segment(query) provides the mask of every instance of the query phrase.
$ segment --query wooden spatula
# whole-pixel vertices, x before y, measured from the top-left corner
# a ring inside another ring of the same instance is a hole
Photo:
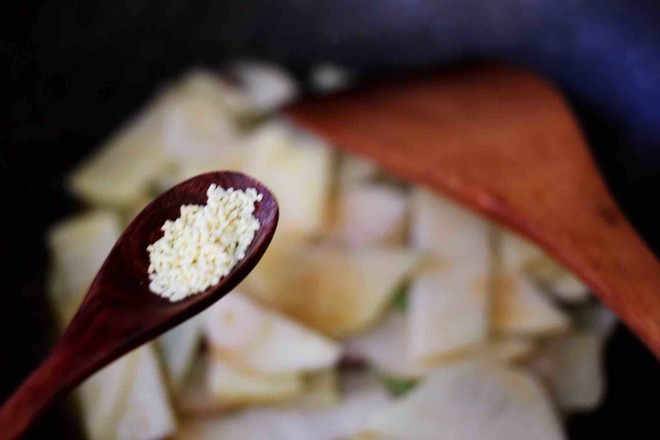
[[[550,85],[537,77],[510,67],[495,65],[453,71],[379,84],[345,94],[300,102],[290,107],[287,112],[298,123],[334,143],[341,149],[367,157],[395,175],[441,192],[532,239],[579,276],[650,348],[660,359],[660,263],[628,222],[609,193],[575,120],[562,96]]]

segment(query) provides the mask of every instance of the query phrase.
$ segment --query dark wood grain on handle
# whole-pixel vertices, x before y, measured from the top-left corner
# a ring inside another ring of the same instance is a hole
[[[78,384],[84,378],[89,376],[89,367],[82,362],[68,344],[61,344],[28,377],[3,405],[0,411],[0,438],[7,439],[15,439],[28,429],[33,420],[56,399],[65,394]]]
[[[38,415],[55,399],[67,392],[107,364],[205,309],[237,286],[256,265],[270,243],[276,229],[279,213],[276,199],[262,183],[239,173],[217,172],[197,176],[174,187],[153,201],[130,224],[119,239],[99,271],[75,316],[49,356],[0,408],[0,439],[16,439],[24,432]],[[147,246],[162,236],[161,227],[165,221],[178,218],[181,204],[206,204],[206,191],[212,183],[227,188],[245,189],[254,188],[263,195],[263,200],[256,203],[254,215],[260,222],[260,227],[245,256],[230,273],[216,285],[187,299],[173,303],[149,291]]]
[[[565,101],[555,89],[539,78],[517,69],[497,65],[457,70],[375,85],[350,93],[297,103],[288,109],[288,114],[298,123],[335,143],[338,147],[373,160],[386,170],[406,180],[421,184],[447,195],[532,239],[579,276],[645,343],[660,359],[660,264],[628,222],[610,195],[573,116]]]

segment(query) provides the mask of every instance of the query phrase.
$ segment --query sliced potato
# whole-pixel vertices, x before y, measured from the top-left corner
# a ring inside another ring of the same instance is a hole
[[[208,339],[214,352],[236,365],[241,365],[248,369],[266,373],[277,373],[320,370],[331,367],[338,362],[341,348],[339,344],[313,330],[308,329],[275,311],[269,310],[239,292],[234,291],[210,308],[205,318],[205,328]]]
[[[552,440],[565,438],[561,424],[553,411],[550,401],[543,388],[534,377],[521,369],[508,368],[496,362],[481,360],[468,360],[461,362],[451,363],[437,369],[418,387],[369,419],[364,430],[379,435],[408,440],[481,440],[485,439],[500,440]]]
[[[271,64],[248,60],[243,60],[233,63],[229,68],[230,72],[237,78],[245,95],[252,109],[258,113],[269,113],[294,100],[299,95],[299,88],[293,77],[281,67]]]
[[[457,263],[432,255],[422,255],[411,276],[411,280],[427,274],[447,271]],[[476,262],[476,258],[472,261]]]
[[[226,410],[224,402],[212,393],[207,385],[207,377],[209,374],[209,361],[208,356],[203,355],[203,357],[196,360],[190,373],[181,387],[174,394],[173,402],[178,414],[184,417],[202,417],[214,414]]]
[[[178,171],[176,175],[178,180],[184,180],[199,174],[219,170],[228,170],[239,171],[244,170],[249,156],[249,146],[245,144],[243,136],[240,131],[237,123],[250,112],[248,98],[238,89],[225,83],[216,75],[205,72],[196,72],[185,79],[180,87],[180,97],[167,113],[165,120],[165,142],[168,150],[176,160]]]
[[[345,343],[345,356],[368,361],[369,365],[378,371],[387,375],[402,378],[419,378],[429,370],[428,366],[422,365],[414,360],[410,351],[409,343],[410,339],[406,313],[401,311],[393,311],[376,325],[347,339]]]
[[[94,375],[80,387],[78,394],[80,399],[86,431],[90,439],[125,439],[148,440],[155,438],[164,438],[173,434],[177,427],[153,349],[149,344],[125,356]]]
[[[91,204],[118,207],[128,207],[142,197],[148,196],[149,188],[154,179],[172,165],[172,159],[164,148],[163,131],[163,117],[173,98],[172,92],[158,97],[138,115],[125,124],[122,128],[100,147],[97,152],[75,169],[68,182],[73,193]]]
[[[339,192],[336,205],[335,219],[332,236],[341,244],[353,247],[370,246],[378,245],[383,246],[403,245],[405,240],[407,221],[407,196],[404,190],[386,185],[372,184],[370,185],[357,185]]]
[[[528,271],[529,266],[549,259],[544,250],[529,240],[517,234],[501,228],[497,228],[502,262],[502,268],[505,272],[512,273],[519,273]]]
[[[266,403],[277,401],[282,401],[304,392],[304,385],[301,374],[291,372],[267,374],[236,368],[216,356],[210,363],[206,384],[213,395],[227,406],[238,406],[244,404]]]
[[[504,335],[531,335],[550,334],[565,331],[570,327],[570,319],[566,314],[556,307],[552,303],[532,282],[519,275],[502,274],[496,279],[493,305],[491,318],[495,331]]]
[[[332,63],[324,62],[313,67],[309,74],[309,84],[312,90],[318,94],[329,94],[338,92],[351,87],[355,81],[355,77],[350,71],[343,67]]]
[[[262,299],[283,297],[288,289],[295,289],[294,283],[299,271],[298,260],[307,247],[307,241],[302,235],[283,232],[278,229],[265,253],[254,269],[239,286],[237,290],[242,291]]]
[[[543,350],[532,362],[532,367],[549,385],[561,409],[568,412],[594,410],[602,401],[605,390],[605,378],[603,369],[604,361],[602,352],[603,344],[603,337],[595,332],[591,331],[581,331],[572,334],[555,338],[547,343]]]
[[[430,191],[416,188],[412,190],[410,240],[413,247],[452,261],[476,260],[472,264],[479,264],[483,263],[482,259],[487,257],[489,226],[485,220],[453,202],[438,196]]]
[[[48,244],[53,262],[52,278],[57,285],[51,292],[51,300],[57,315],[59,323],[63,326],[69,322],[98,271],[121,233],[120,220],[118,215],[108,211],[93,211],[88,213],[74,216],[64,220],[52,227],[48,234]]]
[[[395,439],[391,437],[380,435],[373,433],[363,432],[351,436],[346,439],[349,440],[398,440],[400,439]]]
[[[373,370],[360,368],[354,369],[349,368],[341,372],[341,389],[344,396],[364,393],[370,391],[378,391],[387,394],[387,391],[382,382],[382,376]]]
[[[179,435],[181,439],[200,440],[210,439],[237,440],[253,439],[258,440],[282,439],[291,440],[335,440],[356,434],[365,417],[386,405],[389,399],[385,392],[377,387],[351,389],[339,404],[321,410],[307,409],[294,407],[255,408],[223,415],[215,418],[185,420]]]
[[[576,277],[539,247],[530,241],[514,233],[501,229],[499,238],[500,243],[502,267],[507,273],[519,273],[524,274],[534,281],[541,283],[546,291],[562,302],[573,303],[584,301],[589,298],[588,288]]]
[[[534,351],[536,347],[535,341],[530,338],[518,337],[510,337],[506,338],[497,338],[488,344],[488,351],[497,359],[506,362],[511,362],[515,363],[527,359]]]
[[[585,309],[583,313],[578,313],[577,320],[580,321],[585,330],[597,334],[605,341],[609,338],[616,328],[618,322],[618,318],[611,309],[601,303],[597,303],[591,305]]]
[[[559,300],[566,303],[576,303],[586,301],[589,297],[589,289],[584,283],[566,269],[560,266],[559,270],[553,278],[548,280],[546,284],[549,291]]]
[[[246,153],[249,147],[244,145],[239,147],[224,150],[220,152],[216,156],[203,159],[193,158],[188,158],[184,161],[180,162],[175,175],[177,181],[183,181],[201,174],[217,171],[227,171],[244,172],[246,167],[246,154],[248,158],[250,153]]]
[[[91,439],[103,439],[106,432],[116,431],[117,421],[121,410],[118,406],[124,402],[135,377],[139,355],[136,350],[111,363],[93,375],[79,386],[75,393],[78,400],[82,422],[87,436]]]
[[[121,414],[118,421],[118,438],[125,439],[143,439],[164,438],[173,434],[176,429],[174,414],[171,407],[163,378],[159,369],[157,358],[151,346],[146,346],[143,350],[138,352],[139,357],[132,386],[125,401],[117,407],[121,409]]]
[[[204,312],[190,319],[162,335],[158,340],[158,345],[163,359],[163,363],[170,383],[175,392],[182,386],[190,371],[194,363],[195,358],[202,340],[204,319]]]
[[[135,219],[140,212],[153,200],[153,197],[148,196],[144,196],[134,201],[130,206],[125,209],[121,210],[121,216],[122,224],[125,226]]]
[[[319,416],[320,420],[313,426],[324,439],[329,439],[347,438],[360,432],[365,420],[373,414],[387,406],[393,400],[374,375],[369,375],[361,380],[350,379],[344,382],[344,391],[342,401],[337,405],[328,409]]]
[[[279,233],[291,232],[306,235],[312,235],[322,232],[327,222],[330,190],[331,188],[332,152],[328,146],[321,142],[297,136],[290,130],[281,124],[271,124],[258,130],[247,142],[252,153],[245,172],[264,182],[277,198],[280,208]]]
[[[202,96],[208,98],[218,105],[235,120],[241,120],[251,116],[252,110],[248,97],[241,89],[231,84],[214,72],[202,69],[194,69],[185,75],[177,85],[177,91],[183,96]]]
[[[372,162],[357,156],[345,154],[340,157],[338,168],[338,185],[341,191],[352,187],[370,183],[378,176],[380,172],[377,165]]]
[[[270,283],[262,283],[261,289],[249,292],[267,302],[306,325],[319,330],[326,334],[338,337],[356,333],[370,325],[383,313],[396,291],[396,287],[405,280],[417,261],[417,255],[413,252],[401,249],[379,249],[373,248],[348,251],[338,249],[312,246],[298,249],[272,266],[268,271],[273,274]]]
[[[414,280],[409,291],[409,347],[414,360],[420,363],[432,365],[485,344],[488,336],[489,324],[489,283],[487,269],[483,266],[472,267],[466,262],[448,267],[445,271],[425,274]]]
[[[212,99],[212,95],[192,94],[179,94],[179,95],[166,110],[163,117],[163,140],[166,151],[178,162],[184,162],[191,159],[202,160],[221,156],[223,152],[229,153],[233,150],[240,150],[238,128],[231,115],[223,107],[222,103]]]
[[[248,405],[262,405],[272,403],[290,401],[304,392],[304,383],[302,375],[298,373],[285,373],[269,374],[251,371],[235,367],[217,355],[204,358],[197,364],[188,381],[177,397],[177,406],[183,414],[208,415],[231,408],[241,407]]]
[[[339,400],[337,377],[335,370],[326,370],[303,377],[298,374],[263,374],[237,369],[222,360],[203,358],[196,366],[185,388],[176,398],[177,407],[181,413],[189,417],[194,416],[205,417],[226,412],[232,409],[253,406],[276,405],[283,408],[318,409],[334,406]],[[225,381],[234,380],[227,388],[213,392],[209,385],[211,370],[207,362],[218,362],[223,368],[215,370],[216,385],[224,385]],[[221,380],[217,380],[221,374]],[[274,381],[280,381],[279,385]]]
[[[293,401],[291,405],[302,409],[319,409],[330,408],[340,403],[340,395],[339,372],[335,369],[328,369],[310,374],[305,378],[305,393]]]

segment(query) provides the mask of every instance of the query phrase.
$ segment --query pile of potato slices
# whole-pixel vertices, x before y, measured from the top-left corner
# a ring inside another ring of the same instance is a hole
[[[240,61],[226,67],[231,80],[197,68],[170,84],[73,171],[67,183],[73,195],[85,202],[88,208],[54,225],[47,236],[52,258],[49,294],[59,324],[66,325],[122,229],[154,197],[179,181],[210,170],[239,170],[262,180],[279,200],[281,216],[274,242],[252,274],[236,289],[205,312],[111,364],[84,383],[76,392],[82,424],[89,439],[269,439],[302,440],[370,439],[433,440],[550,440],[566,438],[562,419],[569,413],[594,409],[604,397],[602,347],[617,320],[591,297],[584,285],[540,249],[433,192],[386,175],[369,161],[337,152],[331,145],[289,124],[276,110],[296,97],[301,86],[281,68],[252,61]],[[310,88],[325,94],[350,82],[350,76],[334,66],[325,65],[312,72]]]

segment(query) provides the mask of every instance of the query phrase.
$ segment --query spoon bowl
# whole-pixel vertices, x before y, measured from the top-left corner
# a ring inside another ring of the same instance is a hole
[[[49,356],[0,408],[0,439],[13,439],[19,437],[29,426],[35,417],[55,399],[67,392],[98,370],[128,352],[197,314],[227,294],[247,276],[260,260],[271,241],[278,223],[278,207],[275,197],[263,184],[243,174],[230,172],[214,172],[197,176],[175,186],[154,200],[130,223],[113,248],[98,273],[77,312]],[[254,216],[258,219],[260,226],[244,258],[219,283],[181,301],[174,302],[150,292],[148,275],[149,259],[147,246],[163,236],[161,228],[164,222],[179,217],[181,204],[206,204],[206,191],[212,183],[224,188],[244,189],[254,188],[264,196],[255,206]]]

